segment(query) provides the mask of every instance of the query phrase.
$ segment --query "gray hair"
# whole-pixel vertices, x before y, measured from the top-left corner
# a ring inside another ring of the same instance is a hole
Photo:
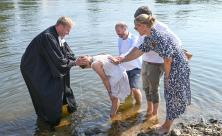
[[[62,16],[57,20],[56,25],[57,26],[61,24],[61,25],[73,27],[74,25],[74,24],[73,20],[69,17],[65,16]]]
[[[116,22],[115,28],[119,27],[127,29],[128,27],[126,23],[122,21],[121,21],[117,23]]]
[[[152,12],[148,6],[142,6],[140,7],[139,7],[136,11],[134,15],[134,19],[135,18],[140,15],[143,14],[152,15]]]

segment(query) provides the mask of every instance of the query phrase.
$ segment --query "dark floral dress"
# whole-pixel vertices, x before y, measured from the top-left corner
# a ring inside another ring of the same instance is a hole
[[[170,75],[168,81],[164,75],[164,95],[166,103],[166,109],[167,113],[166,118],[170,120],[173,120],[178,117],[185,112],[186,106],[190,104],[191,102],[190,77],[189,79],[190,72],[190,68],[188,62],[184,53],[180,45],[175,40],[175,39],[170,33],[164,32],[159,31],[153,28],[151,30],[151,36],[147,36],[144,38],[144,42],[139,46],[139,49],[144,52],[148,52],[152,50],[158,53],[160,57],[165,58],[170,58],[172,59]]]

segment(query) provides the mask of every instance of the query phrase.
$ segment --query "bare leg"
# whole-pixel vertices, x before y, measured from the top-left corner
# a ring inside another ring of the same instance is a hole
[[[154,124],[158,124],[159,122],[157,114],[158,106],[158,104],[155,104],[151,101],[147,101],[147,107],[148,105],[147,110],[147,115],[146,116],[147,120],[153,121],[151,122]]]
[[[113,118],[115,116],[120,104],[120,100],[116,97],[112,96],[112,100],[111,98],[112,104],[110,117]]]
[[[159,103],[154,103],[153,106],[153,110],[152,115],[157,116],[158,115],[158,111]]]
[[[136,101],[136,104],[140,105],[142,102],[142,95],[140,89],[134,88],[132,88],[133,95]]]
[[[147,114],[148,116],[152,116],[153,112],[153,102],[151,101],[147,101]]]

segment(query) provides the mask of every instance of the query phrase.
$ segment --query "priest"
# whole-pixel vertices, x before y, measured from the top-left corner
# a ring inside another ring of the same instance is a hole
[[[26,84],[30,94],[37,116],[51,125],[54,126],[58,125],[60,121],[62,113],[62,106],[67,105],[68,110],[70,113],[76,111],[76,103],[74,95],[70,86],[70,71],[71,67],[84,64],[83,60],[76,59],[76,58],[67,43],[65,42],[64,37],[69,34],[70,31],[74,25],[74,23],[71,18],[63,16],[57,20],[56,24],[48,28],[35,37],[28,46],[25,51],[22,57],[20,66],[21,72]]]

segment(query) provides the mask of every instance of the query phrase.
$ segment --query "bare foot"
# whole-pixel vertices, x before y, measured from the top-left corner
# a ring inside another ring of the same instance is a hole
[[[153,115],[150,117],[146,119],[148,120],[153,123],[151,124],[155,124],[154,125],[159,123],[159,120],[157,115]]]
[[[59,128],[70,125],[71,123],[71,121],[69,120],[63,120],[54,128]]]
[[[156,127],[155,130],[155,134],[162,135],[167,135],[169,133],[169,129],[167,128],[162,127],[164,126],[159,126],[161,127]]]
[[[152,115],[154,114],[147,112],[146,116],[145,114],[146,118],[152,117],[150,116],[154,116]]]
[[[147,113],[146,116],[147,120],[149,120],[158,119],[158,118],[157,114],[149,113]]]
[[[111,112],[110,117],[112,121],[114,121],[118,120],[118,118],[116,114],[112,114]]]

